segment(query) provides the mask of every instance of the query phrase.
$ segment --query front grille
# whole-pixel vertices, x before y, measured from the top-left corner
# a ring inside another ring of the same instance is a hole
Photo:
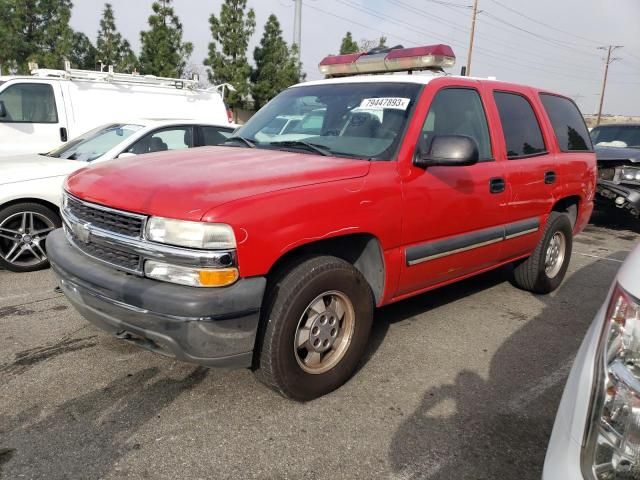
[[[615,175],[615,169],[613,168],[599,168],[598,171],[598,177],[604,180],[613,180]]]
[[[83,222],[89,223],[93,226],[114,233],[134,238],[141,238],[143,227],[143,217],[137,215],[100,208],[80,201],[68,195],[66,207],[71,214]]]
[[[68,229],[66,229],[68,234],[71,238],[75,246],[86,254],[102,261],[124,269],[136,272],[140,270],[141,261],[140,256],[134,253],[127,252],[107,246],[94,243],[85,243],[81,241]]]

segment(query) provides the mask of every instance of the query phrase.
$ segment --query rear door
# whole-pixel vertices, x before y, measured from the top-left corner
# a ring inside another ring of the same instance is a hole
[[[547,215],[553,207],[557,183],[557,156],[552,147],[547,125],[543,122],[544,114],[526,87],[521,90],[500,90],[494,89],[491,96],[496,107],[499,120],[498,128],[502,131],[500,146],[496,150],[496,156],[503,160],[507,185],[511,192],[511,197],[506,211],[508,228],[500,257],[504,260],[518,257],[531,253],[535,247],[543,230]]]
[[[1,87],[0,94],[0,101],[4,104],[5,114],[0,120],[0,153],[41,153],[49,151],[67,140],[67,126],[63,100],[59,82],[35,81],[24,80],[20,81],[8,82]]]

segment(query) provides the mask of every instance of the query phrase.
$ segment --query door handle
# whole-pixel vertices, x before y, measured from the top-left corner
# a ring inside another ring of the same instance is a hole
[[[499,193],[504,192],[506,185],[504,178],[499,177],[495,177],[490,179],[490,192],[493,193]]]
[[[68,139],[67,129],[65,127],[61,127],[60,130],[60,139],[62,142],[66,142]]]
[[[556,173],[553,171],[547,171],[546,173],[545,171],[544,180],[545,184],[551,184],[555,183],[556,179]]]

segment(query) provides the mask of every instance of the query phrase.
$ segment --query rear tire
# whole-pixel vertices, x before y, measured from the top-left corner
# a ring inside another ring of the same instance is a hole
[[[566,273],[570,260],[572,249],[572,225],[569,217],[565,214],[557,212],[552,212],[548,218],[543,235],[531,256],[514,267],[513,282],[519,288],[536,293],[545,294],[554,291],[561,283]]]
[[[49,266],[45,245],[46,237],[51,231],[61,226],[61,221],[59,215],[49,207],[36,203],[25,203],[16,204],[0,209],[0,267],[15,272],[29,272],[43,269]]]
[[[269,288],[264,316],[264,335],[257,351],[258,359],[256,375],[261,382],[288,398],[300,401],[308,401],[331,392],[346,382],[354,372],[365,350],[373,320],[374,302],[372,292],[366,280],[358,270],[346,261],[330,256],[320,256],[304,260],[282,273]]]

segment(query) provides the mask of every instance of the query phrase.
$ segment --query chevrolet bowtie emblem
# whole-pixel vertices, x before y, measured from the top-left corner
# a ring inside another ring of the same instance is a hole
[[[73,225],[73,232],[78,239],[84,243],[89,243],[91,231],[90,230],[90,224],[88,223],[83,224],[77,223]]]

